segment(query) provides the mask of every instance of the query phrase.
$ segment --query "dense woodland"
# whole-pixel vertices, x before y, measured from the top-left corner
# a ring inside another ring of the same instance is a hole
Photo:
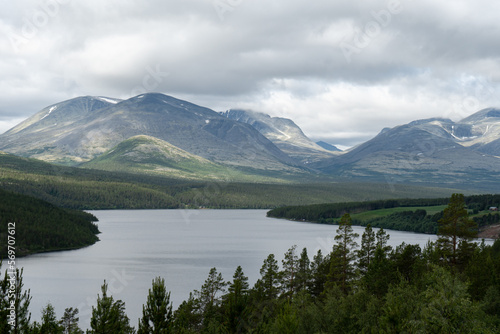
[[[383,200],[363,202],[337,203],[297,206],[289,206],[273,209],[268,212],[268,217],[282,218],[294,220],[302,220],[320,223],[332,224],[336,224],[343,214],[347,213],[354,214],[367,211],[405,207],[431,207],[449,203],[449,198],[436,198],[434,199],[411,199]],[[442,217],[443,211],[433,214],[427,214],[426,210],[421,209],[395,212],[382,217],[379,217],[364,221],[353,219],[353,225],[380,227],[385,229],[389,229],[434,234],[438,232],[438,222]],[[464,201],[468,209],[471,213],[476,214],[480,211],[488,210],[491,207],[500,207],[500,195],[474,195],[464,197]],[[500,222],[500,214],[493,212],[473,218],[479,228],[488,225],[494,224]]]
[[[97,240],[98,228],[95,223],[98,218],[88,213],[74,210],[62,209],[44,201],[28,196],[17,194],[0,189],[0,259],[7,257],[8,251],[8,234],[10,237],[17,257],[33,253],[67,249],[74,249],[94,244]]]
[[[500,329],[500,240],[491,246],[471,242],[478,225],[468,217],[463,195],[454,194],[439,221],[438,240],[422,249],[416,245],[402,244],[395,248],[388,246],[389,235],[382,229],[376,231],[367,225],[358,245],[349,214],[344,214],[340,221],[333,248],[324,254],[320,250],[311,258],[306,249],[299,251],[294,245],[286,252],[280,266],[273,253],[263,261],[258,281],[251,287],[241,267],[236,268],[234,275],[228,282],[213,267],[201,288],[195,291],[174,311],[170,302],[169,284],[159,277],[154,279],[148,295],[144,297],[143,313],[136,326],[126,313],[126,305],[108,294],[106,282],[102,286],[89,324],[79,324],[89,328],[88,333],[139,333],[497,333]],[[68,308],[59,319],[50,303],[43,311],[41,321],[30,321],[29,312],[30,294],[22,285],[22,271],[17,271],[16,308],[18,319],[15,330],[9,326],[6,299],[7,276],[0,280],[0,333],[84,333],[78,327],[78,309]]]
[[[329,202],[347,202],[361,199],[366,200],[410,197],[414,198],[425,197],[442,197],[451,195],[451,190],[432,188],[424,188],[406,185],[344,182],[312,175],[298,179],[275,179],[275,183],[247,183],[235,182],[231,178],[208,181],[191,180],[139,174],[129,174],[59,166],[32,159],[27,159],[0,153],[0,188],[11,191],[40,198],[60,207],[87,210],[110,209],[158,209],[181,208],[235,208],[266,209],[288,205],[294,205]]]

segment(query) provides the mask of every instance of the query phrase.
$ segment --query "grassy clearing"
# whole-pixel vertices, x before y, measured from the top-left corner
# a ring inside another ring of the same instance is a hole
[[[363,222],[378,218],[387,216],[394,213],[408,211],[425,210],[427,213],[427,215],[432,215],[442,211],[448,206],[444,205],[441,205],[439,206],[431,206],[409,207],[400,207],[387,209],[383,209],[368,211],[356,214],[352,214],[351,217],[360,221]]]

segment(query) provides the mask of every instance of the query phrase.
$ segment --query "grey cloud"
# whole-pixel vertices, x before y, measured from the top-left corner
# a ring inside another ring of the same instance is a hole
[[[303,122],[308,134],[320,133],[321,138],[340,140],[345,146],[363,140],[385,126],[438,113],[451,113],[442,109],[458,109],[466,97],[476,98],[478,107],[485,103],[499,105],[500,44],[496,43],[500,30],[500,7],[494,0],[483,0],[473,3],[466,1],[418,1],[400,0],[399,13],[392,14],[387,22],[377,21],[376,15],[388,12],[391,1],[365,1],[347,2],[319,0],[313,2],[301,0],[277,1],[248,0],[230,1],[177,0],[173,1],[101,1],[33,0],[7,3],[0,16],[0,87],[9,94],[0,98],[0,113],[5,119],[15,115],[28,116],[49,104],[79,95],[105,95],[126,98],[139,88],[172,94],[215,109],[242,106],[261,108],[272,114],[299,118],[304,109],[318,114],[317,123],[331,122],[331,113],[344,114],[347,109],[351,117],[320,131],[314,122]],[[9,47],[8,30],[21,34],[24,25],[44,10],[48,17],[48,21],[38,26],[35,34],[16,51]],[[379,25],[379,31],[347,61],[340,45],[344,41],[352,42],[354,36],[374,23]],[[345,100],[335,94],[345,85],[365,95],[367,88],[387,87],[388,96],[378,99],[374,107],[359,106],[364,100],[375,103],[376,97],[365,97],[352,94]],[[58,1],[62,3],[55,14],[50,16],[44,6]],[[366,117],[365,112],[380,115],[379,121],[355,122]],[[283,91],[290,93],[290,101],[271,101]],[[162,72],[161,80],[151,81],[150,69],[158,69]],[[488,93],[478,94],[474,80],[482,83]],[[419,101],[429,104],[424,112],[412,106]],[[331,95],[331,99],[317,97],[326,91]],[[226,6],[214,7],[214,3]],[[464,77],[476,78],[468,81]]]

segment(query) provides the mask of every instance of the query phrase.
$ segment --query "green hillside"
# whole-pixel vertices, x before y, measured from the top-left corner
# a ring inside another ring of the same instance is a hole
[[[109,171],[151,175],[180,179],[199,181],[206,180],[241,182],[269,182],[274,183],[291,182],[279,176],[274,177],[261,170],[256,170],[249,168],[239,169],[216,163],[185,151],[160,139],[144,135],[140,135],[125,140],[107,152],[79,167]]]

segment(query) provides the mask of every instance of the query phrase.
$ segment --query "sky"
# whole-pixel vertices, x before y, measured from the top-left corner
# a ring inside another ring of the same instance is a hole
[[[235,108],[249,109],[294,120],[311,139],[324,141],[343,147],[349,147],[370,139],[383,129],[423,118],[442,117],[457,121],[485,107],[500,107],[500,2],[492,0],[392,0],[388,1],[292,0],[98,0],[25,0],[13,1],[1,0],[0,21],[0,134],[49,105],[83,95],[115,97],[124,99],[147,92],[160,92],[220,111]]]

